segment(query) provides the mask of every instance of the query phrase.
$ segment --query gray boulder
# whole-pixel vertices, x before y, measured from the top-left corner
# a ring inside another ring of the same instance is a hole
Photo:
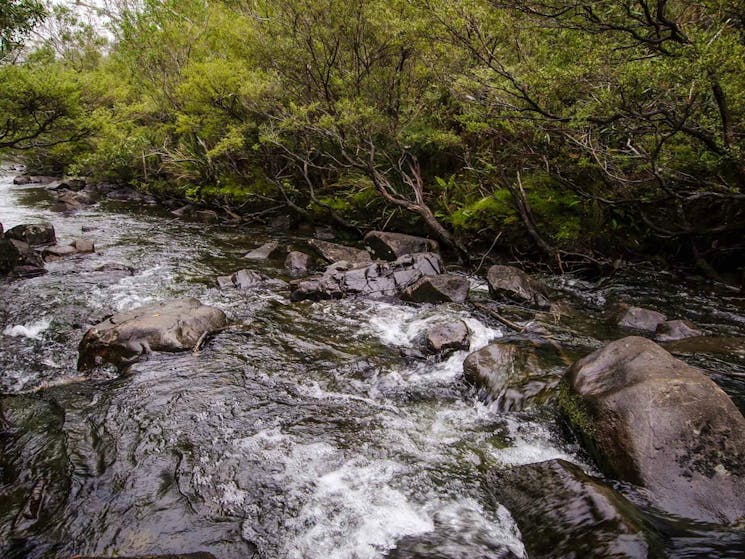
[[[272,241],[264,244],[257,248],[250,251],[244,255],[244,258],[255,260],[266,260],[278,257],[281,254],[280,243]]]
[[[469,349],[470,343],[470,331],[464,321],[460,320],[455,320],[451,322],[435,325],[428,329],[425,335],[426,348],[429,352],[434,354],[445,355],[454,351]]]
[[[24,224],[13,227],[5,232],[5,238],[21,241],[31,246],[40,246],[54,244],[56,240],[55,230],[53,224],[46,222],[32,224]]]
[[[310,255],[297,251],[291,251],[287,256],[284,263],[285,267],[291,276],[296,277],[302,276],[308,274],[313,261],[313,259]]]
[[[396,296],[424,276],[436,275],[442,273],[443,266],[439,255],[432,253],[422,253],[413,255],[406,255],[393,262],[376,262],[366,267],[349,269],[332,266],[322,275],[291,283],[291,296],[293,300],[314,300],[339,298],[350,296],[387,297]]]
[[[563,405],[570,421],[601,464],[619,478],[642,486],[653,504],[669,513],[705,522],[732,523],[745,516],[745,419],[727,395],[701,371],[675,358],[652,341],[639,337],[628,337],[614,342],[578,361],[570,369],[567,377],[569,389]]]
[[[626,328],[644,331],[655,332],[658,326],[668,319],[665,315],[656,311],[639,307],[625,305],[621,305],[619,311],[618,326]]]
[[[533,278],[521,270],[512,266],[496,265],[489,268],[487,275],[487,280],[491,296],[498,299],[504,298],[540,308],[550,308],[549,290],[543,283]]]
[[[43,259],[48,262],[79,254],[87,254],[95,252],[95,247],[93,242],[84,238],[74,240],[70,245],[57,245],[45,248],[42,252]]]
[[[316,252],[320,258],[330,263],[346,262],[352,266],[364,266],[369,265],[372,261],[370,254],[365,250],[338,244],[318,239],[312,239],[308,241],[308,246]]]
[[[621,495],[600,481],[587,475],[578,467],[563,460],[555,460],[519,466],[504,470],[492,470],[487,475],[485,483],[487,492],[498,502],[507,508],[520,529],[523,541],[529,556],[534,559],[554,559],[574,558],[593,559],[620,558],[637,559],[662,556],[651,546],[644,533],[641,516],[632,504]]]
[[[403,234],[379,231],[371,231],[364,237],[364,241],[371,249],[375,257],[380,259],[393,261],[404,255],[426,252],[439,252],[439,246],[437,242],[426,238]]]
[[[423,303],[444,303],[449,302],[464,303],[468,297],[469,287],[469,282],[467,278],[463,276],[452,274],[442,274],[435,276],[427,276],[422,278],[414,284],[403,291],[400,297],[407,301]]]
[[[479,389],[479,396],[487,402],[495,401],[499,410],[510,411],[521,410],[532,403],[543,403],[549,398],[560,381],[565,366],[561,354],[555,345],[541,338],[500,339],[469,355],[464,362],[463,367],[465,380]]]
[[[228,322],[225,314],[219,309],[204,305],[194,298],[182,298],[146,306],[129,311],[115,314],[87,331],[79,346],[78,370],[85,371],[106,363],[122,368],[155,351],[175,352],[193,349],[203,337],[225,326]]]
[[[663,342],[679,340],[687,338],[703,336],[703,332],[690,322],[683,320],[673,320],[660,323],[656,326],[655,340],[659,342]]]
[[[5,238],[0,238],[0,274],[8,274],[18,267],[26,267],[39,269],[43,269],[43,261],[40,255],[30,247],[27,243],[13,239]]]

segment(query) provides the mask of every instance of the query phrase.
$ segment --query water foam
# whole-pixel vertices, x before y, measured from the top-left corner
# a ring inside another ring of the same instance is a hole
[[[24,337],[37,340],[41,339],[41,334],[48,329],[51,323],[49,319],[45,318],[30,324],[24,325],[17,325],[9,326],[4,329],[3,334],[12,337]]]

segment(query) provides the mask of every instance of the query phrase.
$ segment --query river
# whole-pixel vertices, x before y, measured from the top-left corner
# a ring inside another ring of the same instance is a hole
[[[184,222],[157,207],[136,208],[108,201],[69,215],[54,212],[50,193],[40,186],[14,186],[8,171],[0,179],[0,221],[5,227],[47,219],[54,224],[61,243],[84,235],[96,243],[96,253],[48,263],[46,276],[0,283],[0,388],[4,413],[25,429],[8,444],[0,503],[0,556],[9,559],[68,558],[76,554],[115,556],[209,551],[219,558],[370,559],[385,557],[405,536],[420,538],[418,557],[526,557],[521,535],[508,510],[491,502],[483,492],[484,471],[562,457],[593,473],[593,467],[561,429],[551,406],[507,413],[480,402],[462,378],[463,350],[440,362],[403,359],[400,349],[414,346],[427,326],[456,317],[464,319],[472,332],[471,352],[505,334],[498,326],[458,305],[417,306],[389,301],[360,300],[290,303],[288,292],[275,287],[246,291],[218,289],[214,278],[246,267],[287,280],[281,267],[242,260],[242,254],[270,239],[299,247],[304,239],[263,227],[250,229]],[[82,377],[76,370],[77,346],[86,328],[111,313],[182,295],[225,310],[233,327],[215,336],[198,353],[156,354],[120,375],[105,369]],[[608,298],[624,297],[679,313],[720,335],[744,335],[745,315],[741,294],[722,288],[699,293],[662,274],[652,280],[595,284],[572,278],[550,278],[551,283],[588,313],[554,334],[585,354],[613,334],[593,325]],[[735,532],[665,525],[667,552],[674,557],[745,556],[745,539]],[[745,362],[734,356],[705,363],[722,374],[714,375],[743,410]],[[133,268],[134,274],[104,271],[99,268],[114,263]],[[473,293],[487,297],[484,283],[473,279]],[[36,498],[37,514],[27,514],[29,495]]]

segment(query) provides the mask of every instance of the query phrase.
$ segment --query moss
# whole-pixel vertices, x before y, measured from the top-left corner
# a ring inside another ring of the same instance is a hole
[[[590,443],[594,447],[595,431],[592,416],[587,406],[582,400],[580,396],[573,392],[568,381],[565,377],[559,384],[557,388],[557,399],[560,410],[567,423],[576,436],[586,442]]]
[[[517,221],[517,214],[512,206],[512,200],[510,192],[505,189],[495,190],[491,195],[466,204],[450,216],[450,222],[456,230],[465,232],[478,231],[486,227],[494,228],[505,223],[511,223]]]

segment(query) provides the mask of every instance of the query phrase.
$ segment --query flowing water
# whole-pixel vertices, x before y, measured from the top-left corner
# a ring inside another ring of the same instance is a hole
[[[249,230],[176,221],[157,207],[136,209],[108,202],[68,216],[52,211],[49,193],[39,186],[17,187],[6,173],[0,180],[0,221],[6,227],[45,219],[54,223],[60,243],[85,235],[96,242],[96,253],[48,263],[46,276],[0,284],[0,435],[7,451],[1,459],[0,556],[7,558],[66,558],[76,554],[124,555],[208,551],[220,558],[383,558],[404,538],[420,542],[418,557],[526,557],[521,534],[507,510],[487,498],[482,483],[484,471],[559,457],[592,468],[560,429],[550,408],[508,414],[480,402],[462,380],[463,350],[440,362],[404,360],[400,349],[415,346],[426,327],[457,316],[464,319],[473,333],[471,352],[505,333],[460,306],[414,306],[388,301],[352,300],[292,304],[283,289],[218,290],[214,278],[247,266],[280,278],[281,268],[244,261],[241,254],[273,237],[291,245],[301,240],[263,228]],[[212,339],[198,353],[156,354],[120,375],[105,369],[83,377],[76,371],[77,346],[86,328],[113,312],[179,296],[192,296],[226,311],[233,326]],[[742,301],[735,296],[695,296],[650,285],[635,285],[636,298],[687,310],[702,325],[717,333],[742,335],[745,323]],[[745,541],[738,533],[664,524],[670,557],[737,556]],[[625,283],[594,288],[580,280],[553,280],[566,296],[592,309],[629,290]],[[596,328],[591,313],[576,328],[596,333],[582,338],[574,330],[565,337],[586,353],[610,334]],[[721,381],[742,408],[742,362],[728,360]],[[5,420],[23,429],[3,430]],[[111,264],[134,268],[131,276]]]

